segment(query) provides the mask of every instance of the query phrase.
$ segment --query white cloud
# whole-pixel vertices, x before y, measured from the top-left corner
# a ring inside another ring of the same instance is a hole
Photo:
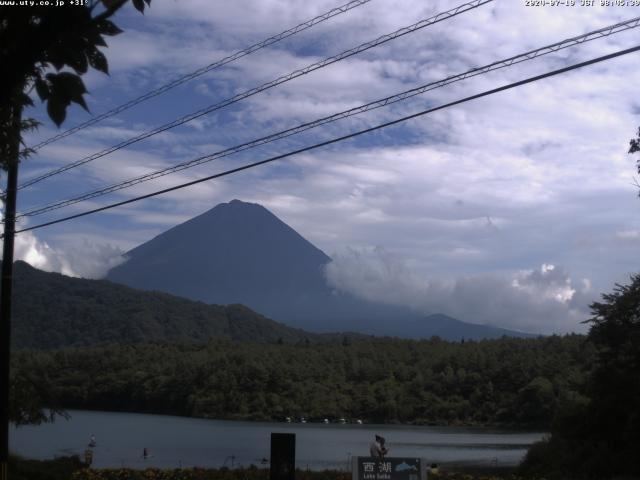
[[[344,291],[369,300],[392,304],[408,306],[415,309],[423,308],[424,297],[429,289],[429,284],[411,271],[406,265],[395,256],[381,247],[375,247],[371,249],[362,249],[348,248],[342,252],[333,254],[331,262],[327,265],[325,273],[329,284],[339,290]]]
[[[421,292],[443,291],[442,302],[428,304],[474,321],[500,321],[513,327],[566,330],[567,322],[577,326],[586,299],[581,279],[589,279],[591,292],[606,291],[637,269],[640,223],[633,177],[636,166],[625,150],[639,122],[635,85],[640,83],[636,54],[441,111],[349,142],[99,215],[37,232],[42,244],[26,249],[35,260],[71,254],[70,239],[108,230],[108,241],[124,249],[146,240],[174,224],[233,198],[262,203],[327,253],[351,246],[383,245],[406,263],[404,270],[378,259],[363,286],[384,298],[389,291],[411,305]],[[21,193],[21,206],[43,203],[154,170],[434,80],[614,23],[630,15],[627,8],[526,8],[522,2],[495,2],[313,73],[198,120],[194,126],[179,128]],[[196,1],[155,3],[144,17],[129,9],[123,18],[125,33],[113,39],[107,52],[113,77],[91,78],[91,110],[98,113],[186,71],[197,68],[335,6],[334,1],[254,0],[241,3]],[[197,80],[98,126],[47,148],[21,166],[23,176],[42,173],[43,165],[57,166],[307,64],[454,6],[448,1],[390,0],[370,3]],[[117,199],[140,195],[345,133],[634,44],[638,33],[629,31],[440,89],[412,100],[243,154],[144,184],[69,210],[73,213]],[[386,269],[387,286],[379,288],[376,278]],[[69,124],[87,115],[74,108]],[[41,139],[54,132],[45,126],[36,136]],[[476,308],[484,313],[481,318],[465,317]],[[554,265],[554,269],[532,268],[543,264]],[[483,299],[493,289],[497,296]],[[339,280],[353,285],[348,276]]]
[[[112,268],[124,261],[123,251],[111,245],[102,243],[95,243],[86,239],[80,239],[65,243],[64,249],[51,247],[48,243],[40,241],[32,232],[25,232],[16,235],[14,255],[14,259],[25,261],[34,267],[44,271],[61,273],[67,276],[89,278],[101,278]]]
[[[567,304],[572,300],[576,291],[571,284],[571,280],[565,272],[554,265],[544,263],[540,269],[522,272],[513,279],[511,286],[516,289],[527,293],[531,296],[535,296],[545,300],[553,300],[557,302]]]
[[[434,313],[444,313],[468,322],[492,325],[535,333],[562,333],[585,330],[581,322],[589,317],[586,307],[592,293],[588,279],[581,280],[582,288],[578,290],[573,281],[562,268],[549,264],[543,264],[539,269],[499,274],[484,274],[446,279],[426,279],[417,274],[399,257],[379,247],[364,249],[350,248],[334,255],[326,270],[327,280],[331,286],[369,300],[409,307],[427,314]]]

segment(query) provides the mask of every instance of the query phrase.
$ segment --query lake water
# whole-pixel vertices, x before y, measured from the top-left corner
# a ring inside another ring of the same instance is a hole
[[[199,466],[207,467],[260,465],[262,459],[269,457],[271,432],[295,433],[297,467],[313,469],[346,469],[352,455],[365,456],[376,433],[384,436],[390,449],[389,456],[425,458],[429,463],[450,464],[515,465],[522,459],[528,446],[544,436],[539,432],[519,432],[482,428],[398,426],[394,425],[318,424],[297,424],[221,421],[157,415],[80,411],[70,410],[71,420],[58,419],[52,424],[12,428],[10,433],[11,451],[29,458],[46,459],[61,455],[82,454],[87,447],[91,435],[95,435],[97,445],[94,450],[94,467],[125,467],[143,468],[147,466],[167,468]],[[152,457],[144,460],[142,456],[143,448],[147,448]]]

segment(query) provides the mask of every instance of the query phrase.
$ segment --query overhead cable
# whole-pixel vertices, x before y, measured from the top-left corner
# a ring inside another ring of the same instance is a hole
[[[400,37],[468,11],[493,1],[494,0],[474,0],[444,12],[440,13],[409,26],[399,29],[393,33],[387,34],[336,55],[314,63],[256,87],[177,119],[173,121],[119,143],[106,149],[47,172],[23,183],[17,188],[21,189],[33,185],[46,179],[100,158],[145,139],[179,126],[254,95],[352,56]]]
[[[86,216],[143,200],[215,179],[223,177],[302,153],[313,150],[398,124],[414,118],[420,117],[430,113],[521,86],[587,66],[635,52],[640,51],[640,45],[565,67],[489,90],[451,102],[406,116],[346,135],[265,159],[171,187],[136,197],[65,217],[17,230],[15,234],[34,230]]]
[[[426,92],[463,80],[556,52],[560,50],[640,26],[640,16],[632,19],[602,28],[585,34],[567,39],[533,50],[479,67],[473,68],[463,73],[451,76],[381,99],[303,124],[235,146],[206,155],[169,167],[142,175],[89,192],[42,206],[29,209],[19,214],[17,218],[36,216],[120,190],[173,173],[177,172],[278,140],[342,119],[396,103]]]
[[[105,119],[116,115],[145,101],[162,94],[176,87],[213,70],[246,56],[314,26],[331,18],[367,3],[372,0],[354,0],[322,14],[246,48],[182,76],[162,86],[148,92],[108,111],[94,117],[65,131],[51,137],[30,148],[36,150],[73,134],[97,123]]]

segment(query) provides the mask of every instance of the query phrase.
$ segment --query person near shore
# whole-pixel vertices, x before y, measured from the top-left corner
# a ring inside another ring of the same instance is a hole
[[[373,457],[382,459],[388,453],[388,449],[385,445],[385,438],[375,434],[375,441],[371,443],[370,448],[370,456]]]
[[[89,448],[86,448],[84,452],[84,462],[87,467],[90,467],[93,461],[93,450]]]
[[[90,440],[88,446],[92,448],[96,447],[97,444],[96,441],[95,435],[92,434],[90,437]]]
[[[143,452],[142,456],[145,461],[148,457],[149,459],[149,453],[147,448],[145,448],[147,447],[143,448]]]

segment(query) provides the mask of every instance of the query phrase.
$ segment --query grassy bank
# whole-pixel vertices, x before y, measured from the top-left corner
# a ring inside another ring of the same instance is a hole
[[[72,480],[206,480],[269,480],[269,471],[265,469],[250,468],[244,469],[202,469],[194,468],[190,469],[162,470],[158,469],[133,470],[125,469],[102,469],[98,470],[86,469],[75,472]],[[429,474],[429,480],[525,480],[505,471],[499,471],[479,473],[452,471],[442,471],[436,474]],[[297,470],[296,475],[296,480],[351,480],[351,473],[342,471],[309,471]]]
[[[80,471],[86,467],[77,456],[60,457],[55,459],[42,461],[26,459],[15,455],[10,455],[8,464],[9,480],[68,480],[72,478],[75,473]]]
[[[77,456],[59,458],[43,461],[25,459],[12,455],[10,462],[9,480],[16,480],[269,480],[269,469],[260,469],[254,466],[241,469],[232,469],[224,468],[216,469],[196,468],[174,469],[162,469],[150,468],[142,470],[121,468],[113,469],[87,469]],[[510,468],[450,466],[434,474],[430,474],[428,479],[439,480],[524,480],[514,475],[514,470]],[[326,471],[315,471],[297,470],[295,480],[351,480],[351,472],[324,470]]]

